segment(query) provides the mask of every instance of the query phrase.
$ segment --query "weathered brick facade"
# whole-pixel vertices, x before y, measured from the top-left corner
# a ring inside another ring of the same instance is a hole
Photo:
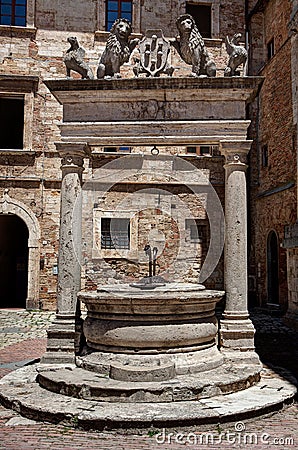
[[[61,177],[60,160],[54,143],[60,140],[59,124],[62,118],[62,108],[43,83],[44,78],[65,78],[64,54],[68,47],[67,37],[74,35],[86,50],[86,60],[95,74],[99,56],[103,51],[108,34],[105,30],[105,0],[89,0],[79,4],[70,4],[65,1],[27,1],[27,27],[0,26],[0,96],[25,95],[25,125],[23,150],[0,150],[0,197],[8,195],[10,199],[17,199],[36,219],[40,229],[38,255],[35,259],[38,295],[27,307],[54,309],[56,300],[57,264]],[[295,223],[297,216],[296,206],[297,200],[296,186],[297,174],[297,122],[293,118],[293,59],[292,54],[293,38],[289,37],[288,24],[295,4],[289,0],[255,1],[248,1],[247,20],[250,51],[249,71],[251,75],[261,75],[265,77],[258,101],[250,109],[249,113],[253,121],[249,131],[254,142],[250,157],[250,292],[258,305],[268,302],[267,281],[267,237],[271,230],[277,232],[279,247],[279,303],[287,309],[288,284],[293,286],[293,281],[287,282],[287,250],[281,247],[284,237],[284,227]],[[217,76],[222,76],[227,60],[224,37],[241,31],[245,42],[245,2],[238,0],[207,0],[193,3],[212,5],[211,38],[205,39],[205,44],[217,65]],[[134,2],[132,18],[134,36],[141,36],[148,29],[161,28],[167,38],[177,36],[176,18],[185,12],[186,2],[164,0],[156,5],[148,0]],[[222,157],[195,156],[191,159],[200,169],[206,170],[223,203],[224,191],[224,175]],[[173,50],[170,62],[176,69],[173,75],[179,77],[189,74],[191,68]],[[124,262],[111,260],[110,265],[112,270],[108,277],[113,277],[114,270],[133,279],[136,269],[132,263],[126,267]],[[222,288],[223,279],[222,261],[218,269],[208,282],[210,287]],[[104,163],[100,156],[86,163],[84,177],[89,176]],[[122,77],[133,77],[132,64],[125,64],[121,69]],[[267,62],[267,45],[274,36],[274,56]],[[262,167],[262,152],[267,145],[268,152],[268,166]],[[167,148],[168,153],[185,153],[185,148]],[[290,274],[295,272],[294,266],[289,259]],[[189,196],[190,208],[196,209],[196,205]],[[147,232],[146,217],[140,226]],[[121,190],[115,189],[112,195],[122,196]],[[24,85],[24,76],[30,77],[29,85]],[[195,279],[196,273],[189,273],[188,280]],[[194,272],[199,269],[201,261],[196,261]],[[142,275],[144,268],[138,267]],[[5,306],[9,306],[9,301],[5,300]],[[144,244],[142,237],[139,246]],[[143,153],[151,151],[144,148]]]
[[[250,33],[250,75],[261,75],[265,77],[258,101],[250,111],[254,121],[251,128],[251,136],[255,137],[250,157],[250,204],[251,218],[250,267],[252,299],[256,304],[262,305],[273,303],[279,304],[284,312],[288,307],[288,287],[293,284],[291,273],[287,272],[287,252],[283,245],[285,234],[285,227],[295,224],[297,215],[297,123],[293,116],[293,77],[292,68],[294,63],[292,54],[293,41],[289,24],[295,1],[277,1],[250,2],[248,25]],[[277,238],[277,262],[271,259],[270,235],[273,231]],[[272,277],[277,278],[278,282],[272,281]],[[292,259],[289,252],[288,259]]]

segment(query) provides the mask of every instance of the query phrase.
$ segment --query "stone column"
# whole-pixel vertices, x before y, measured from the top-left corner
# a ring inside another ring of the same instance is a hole
[[[81,198],[83,163],[83,159],[86,154],[86,145],[82,144],[58,143],[56,146],[62,159],[62,178],[60,212],[60,222],[58,268],[57,307],[56,317],[48,331],[48,336],[47,351],[42,360],[43,363],[61,363],[74,362],[75,358],[75,354],[79,347],[79,343],[81,335],[81,325],[80,310],[77,298],[77,294],[80,289],[81,275],[81,268],[79,259],[81,255]]]
[[[37,275],[39,272],[40,250],[38,245],[35,245],[29,242],[28,251],[28,283],[26,305],[26,309],[37,309],[40,307],[39,302],[39,278]]]
[[[220,326],[220,330],[221,346],[223,351],[238,350],[242,355],[244,351],[254,350],[254,328],[249,316],[247,306],[248,285],[247,266],[247,223],[246,166],[246,159],[251,145],[251,141],[221,141],[221,153],[225,156],[226,162],[224,166],[226,174],[225,181],[225,219],[226,223],[225,236],[225,276],[226,306]]]

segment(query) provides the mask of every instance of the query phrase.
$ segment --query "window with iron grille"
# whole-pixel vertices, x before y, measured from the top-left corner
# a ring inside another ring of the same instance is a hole
[[[190,234],[190,241],[193,242],[202,242],[207,240],[207,234],[208,228],[207,224],[205,220],[195,219],[186,219],[185,224],[186,230],[189,230]]]
[[[130,249],[130,219],[116,218],[101,218],[101,249]]]
[[[27,0],[0,0],[0,25],[26,26],[26,16]]]
[[[106,31],[110,31],[111,28],[116,19],[120,18],[124,18],[127,19],[131,24],[132,20],[132,1],[130,0],[107,0],[106,5]]]
[[[185,240],[192,243],[196,243],[201,245],[204,252],[206,252],[209,246],[210,232],[209,221],[205,219],[185,219],[185,227],[187,231],[188,229],[189,235]]]
[[[117,152],[130,153],[131,151],[131,147],[127,146],[121,146],[117,147],[104,147],[103,151],[106,153],[113,153]]]

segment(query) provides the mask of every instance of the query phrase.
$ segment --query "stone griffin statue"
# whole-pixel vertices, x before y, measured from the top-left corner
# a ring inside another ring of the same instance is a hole
[[[236,70],[238,66],[242,64],[245,65],[247,58],[247,50],[243,46],[239,45],[241,34],[237,32],[230,41],[228,35],[225,39],[226,48],[229,58],[228,64],[224,71],[224,76],[228,77],[229,76],[239,76],[241,72]]]
[[[91,69],[88,65],[83,59],[85,55],[85,50],[81,47],[79,45],[78,41],[76,37],[70,37],[67,39],[71,47],[67,51],[64,58],[64,62],[66,66],[67,77],[70,77],[70,71],[72,70],[79,73],[83,79],[94,79],[93,73]]]
[[[176,24],[180,35],[175,39],[170,42],[178,52],[182,59],[188,64],[192,65],[192,71],[191,76],[201,76],[216,77],[216,67],[214,62],[209,55],[205,47],[203,39],[192,16],[188,14],[185,14],[178,17]]]
[[[138,38],[129,41],[129,37],[132,31],[131,24],[127,19],[119,18],[114,23],[110,32],[105,49],[100,59],[97,71],[97,78],[111,77],[120,78],[120,66],[129,61],[131,53],[139,42]]]

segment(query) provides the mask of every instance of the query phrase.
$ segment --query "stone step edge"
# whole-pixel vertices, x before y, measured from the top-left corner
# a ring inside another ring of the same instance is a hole
[[[24,416],[31,419],[87,429],[105,430],[136,429],[200,425],[229,422],[236,420],[247,419],[277,411],[293,402],[297,389],[293,384],[276,375],[261,380],[258,385],[239,392],[196,401],[164,403],[145,403],[132,405],[128,403],[109,403],[84,400],[67,397],[44,390],[37,383],[32,381],[34,366],[30,366],[31,371],[28,378],[28,367],[19,369],[3,378],[0,382],[0,402],[7,408],[12,409]],[[27,369],[27,382],[21,383],[19,378],[25,374],[20,372]],[[15,384],[12,382],[15,374]]]
[[[160,402],[187,401],[240,391],[256,384],[260,379],[260,374],[261,366],[238,366],[240,372],[238,377],[234,374],[225,373],[220,379],[213,379],[217,369],[212,370],[213,378],[211,372],[188,374],[188,376],[181,376],[162,382],[136,382],[115,380],[104,377],[98,379],[98,374],[76,367],[65,369],[61,368],[48,370],[43,369],[41,365],[38,369],[37,380],[41,387],[55,393],[87,400],[102,401],[114,403],[126,401],[132,403]],[[130,396],[134,396],[138,391],[144,393],[148,393],[148,400],[136,400],[130,399]],[[73,373],[76,378],[72,381],[64,376],[65,370]],[[185,398],[177,393],[175,396],[175,390],[179,388],[183,390]],[[171,394],[173,397],[172,401],[163,397],[165,393],[168,399]],[[84,379],[84,373],[87,374],[89,379]],[[157,396],[161,396],[159,401]]]

